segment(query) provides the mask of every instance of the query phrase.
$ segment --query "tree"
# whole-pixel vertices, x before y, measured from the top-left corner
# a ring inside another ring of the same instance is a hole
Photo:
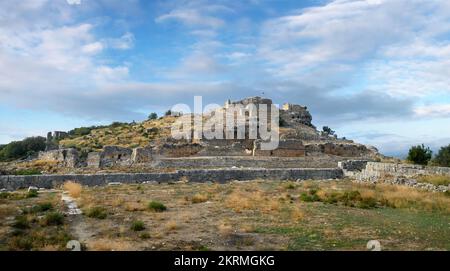
[[[148,117],[149,120],[156,120],[158,117],[157,113],[153,112],[154,113],[151,113]]]
[[[322,133],[326,135],[334,135],[335,133],[336,132],[327,126],[323,126],[323,131]]]
[[[11,160],[22,158],[34,153],[45,150],[46,144],[46,139],[43,137],[31,137],[25,139],[22,141],[14,141],[8,144],[1,149],[0,154],[0,160],[6,161]]]
[[[93,127],[81,127],[68,131],[69,135],[74,136],[82,136],[90,134],[90,133],[93,129]]]
[[[36,152],[45,150],[46,146],[46,138],[42,137],[31,137],[24,139],[22,142],[24,149],[28,152]]]
[[[407,160],[420,165],[427,165],[429,161],[430,161],[432,156],[432,152],[429,147],[425,147],[423,143],[422,145],[419,145],[411,147],[408,153],[408,155]]]
[[[172,115],[172,111],[170,110],[169,110],[165,112],[165,116],[171,116]]]
[[[433,158],[433,163],[440,166],[450,167],[450,143],[448,146],[442,147],[440,149],[438,153],[434,159]]]

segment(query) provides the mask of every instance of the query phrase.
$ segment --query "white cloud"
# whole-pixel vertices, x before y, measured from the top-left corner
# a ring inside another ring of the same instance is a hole
[[[124,35],[117,39],[109,39],[106,41],[109,46],[114,49],[125,50],[133,48],[135,40],[135,37],[133,33],[129,32],[128,32],[124,34]]]
[[[127,78],[129,74],[129,70],[128,67],[121,66],[117,67],[100,66],[96,68],[96,75],[95,73],[96,79],[100,82],[105,82],[120,81]]]
[[[101,52],[104,48],[103,44],[100,42],[94,42],[83,46],[82,49],[83,52],[89,54],[95,54]]]
[[[422,117],[429,117],[427,118],[436,117],[450,117],[450,104],[431,104],[433,105],[428,105],[417,107],[415,110],[416,115]]]
[[[81,4],[81,0],[67,0],[67,3],[70,5],[80,5]]]
[[[221,14],[228,13],[232,13],[235,11],[229,7],[224,5],[214,4],[208,2],[202,1],[192,1],[184,2],[176,3],[174,7],[164,14],[158,16],[154,21],[158,23],[162,23],[172,21],[180,22],[188,26],[193,27],[200,27],[216,29],[225,26],[225,20],[219,17]]]
[[[204,26],[216,28],[221,27],[226,23],[224,21],[215,17],[201,14],[200,11],[193,9],[180,9],[178,10],[174,10],[166,14],[160,16],[154,20],[158,23],[174,20],[175,21],[179,21],[188,25],[193,26]]]
[[[271,64],[280,76],[295,77],[307,70],[318,66],[326,67],[328,63],[347,63],[354,66],[361,62],[365,62],[386,57],[379,52],[389,52],[389,47],[393,46],[398,51],[404,51],[404,46],[415,41],[421,42],[425,50],[429,45],[430,21],[441,29],[443,25],[449,26],[450,12],[442,12],[446,1],[410,1],[403,0],[381,1],[364,1],[340,0],[331,2],[323,6],[304,9],[293,14],[272,20],[265,24],[263,31],[263,42],[259,49],[260,56]]]

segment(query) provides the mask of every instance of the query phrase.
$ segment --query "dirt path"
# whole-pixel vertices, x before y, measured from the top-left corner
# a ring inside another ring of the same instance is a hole
[[[70,226],[71,232],[79,243],[86,243],[86,241],[90,240],[95,234],[89,227],[85,221],[81,211],[78,206],[75,200],[66,193],[63,193],[61,199],[64,203],[67,209],[66,213],[69,217]]]

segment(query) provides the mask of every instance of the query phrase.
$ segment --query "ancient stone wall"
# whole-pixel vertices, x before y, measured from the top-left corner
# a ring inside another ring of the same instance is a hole
[[[31,186],[49,189],[62,185],[65,181],[73,181],[88,186],[99,186],[114,182],[126,183],[161,182],[176,182],[186,177],[190,182],[205,182],[209,181],[218,182],[225,182],[235,180],[241,181],[259,179],[287,180],[325,179],[337,179],[342,178],[342,170],[335,168],[329,169],[223,169],[213,170],[209,169],[193,170],[181,170],[171,173],[139,173],[117,174],[74,175],[46,175],[24,176],[0,176],[0,189],[14,190],[27,188]]]
[[[232,157],[228,156],[223,156],[221,157],[200,157],[178,158],[165,158],[157,160],[154,160],[151,166],[157,168],[233,168],[231,167],[244,168],[333,168],[337,166],[339,161],[343,159],[338,157],[315,158],[311,157],[301,157],[297,158],[285,157],[240,157],[236,156]]]
[[[152,161],[153,154],[152,149],[153,148],[148,147],[144,148],[140,147],[132,150],[131,160],[135,163],[139,164],[144,163],[148,163]]]
[[[78,166],[79,159],[79,155],[77,150],[76,149],[68,148],[69,149],[64,149],[52,150],[43,152],[39,152],[38,157],[39,160],[53,161],[57,161],[61,166],[68,167],[72,168]]]
[[[200,152],[203,148],[200,144],[194,143],[178,143],[174,144],[165,144],[160,147],[156,150],[154,151],[159,155],[157,156],[168,157],[187,157],[195,155]]]
[[[345,176],[350,177],[358,177],[361,172],[365,169],[368,162],[367,160],[349,160],[345,161],[342,161],[338,162],[338,167],[342,169]]]
[[[370,162],[359,160],[351,161],[340,162],[338,165],[343,171],[344,176],[349,177],[357,181],[374,183],[381,182],[386,184],[403,185],[413,187],[419,189],[437,192],[443,192],[450,191],[450,185],[436,185],[429,183],[419,182],[416,177],[423,175],[446,175],[450,176],[450,168],[446,167],[431,167],[416,165],[389,163]]]
[[[327,142],[325,143],[313,143],[305,144],[306,153],[313,154],[317,153],[321,153],[345,157],[358,157],[371,156],[375,154],[372,150],[369,150],[366,146],[359,144],[352,144],[337,142]]]
[[[111,167],[116,165],[121,166],[128,166],[132,165],[131,154],[132,156],[132,150],[128,148],[125,148],[117,146],[105,146],[102,153],[101,154],[101,158],[100,167]]]
[[[429,167],[425,166],[404,164],[386,163],[368,162],[366,168],[362,170],[360,176],[359,174],[359,179],[374,179],[383,177],[396,176],[413,177],[419,175],[437,175],[435,174],[444,175],[450,175],[450,168],[446,167]]]
[[[260,142],[255,142],[256,146],[254,148],[254,156],[264,156],[287,157],[304,157],[306,154],[305,146],[303,144],[301,140],[280,140],[279,143],[278,148],[274,150],[262,150],[259,146]]]
[[[68,133],[60,131],[55,131],[53,132],[49,132],[47,133],[46,144],[46,151],[55,150],[59,149],[58,148],[58,141],[68,137],[69,136]]]

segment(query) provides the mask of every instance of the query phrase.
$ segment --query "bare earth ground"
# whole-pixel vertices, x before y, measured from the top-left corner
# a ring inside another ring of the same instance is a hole
[[[226,184],[207,183],[203,184],[190,183],[125,185],[90,188],[84,187],[76,200],[84,215],[66,216],[60,223],[52,221],[52,214],[66,211],[60,199],[62,191],[39,193],[38,197],[26,197],[26,191],[3,194],[0,200],[0,250],[64,250],[68,240],[75,239],[80,241],[86,250],[365,250],[368,240],[380,240],[383,250],[450,250],[450,198],[448,194],[424,192],[409,188],[383,185],[372,186],[354,183],[350,181],[320,181],[288,182],[255,180],[250,182],[234,182]],[[162,204],[168,209],[159,211],[148,207],[151,200]],[[51,202],[51,211],[36,207]]]

